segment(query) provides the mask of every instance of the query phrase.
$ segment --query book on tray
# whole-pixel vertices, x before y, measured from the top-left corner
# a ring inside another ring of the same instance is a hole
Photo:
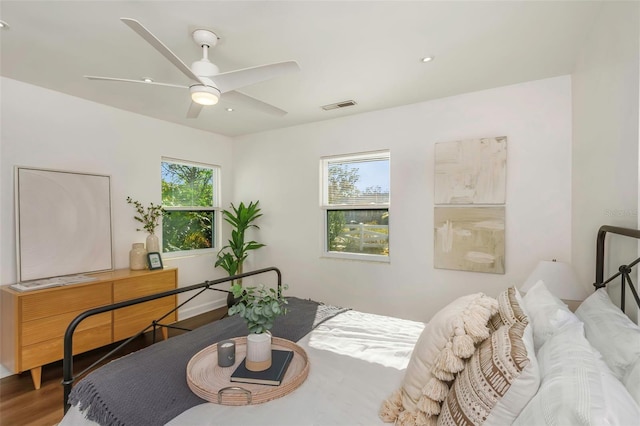
[[[293,357],[293,351],[287,350],[280,350],[272,349],[272,364],[268,369],[261,371],[251,371],[246,368],[246,359],[245,357],[232,374],[230,378],[230,382],[236,382],[271,385],[276,386],[280,385],[288,367]]]

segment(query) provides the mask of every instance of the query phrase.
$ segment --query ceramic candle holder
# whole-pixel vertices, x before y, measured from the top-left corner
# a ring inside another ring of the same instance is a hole
[[[235,361],[235,342],[232,340],[224,340],[217,343],[218,361],[218,365],[221,367],[228,367],[234,365]]]

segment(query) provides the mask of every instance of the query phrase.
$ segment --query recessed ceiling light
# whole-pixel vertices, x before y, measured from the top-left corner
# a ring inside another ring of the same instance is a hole
[[[421,61],[425,63],[428,62],[435,60],[433,56],[426,56],[421,59]]]
[[[0,20],[0,29],[8,29],[9,27],[9,25],[4,21]]]
[[[147,83],[152,83],[154,80],[151,78],[147,77],[143,77],[142,80],[143,81]]]
[[[228,112],[232,112],[235,110],[232,108],[227,108],[226,111]]]

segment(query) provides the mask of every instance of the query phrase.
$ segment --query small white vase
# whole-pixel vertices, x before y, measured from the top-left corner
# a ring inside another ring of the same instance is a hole
[[[145,250],[144,243],[133,243],[129,254],[130,262],[130,270],[143,270],[147,268],[147,251]]]
[[[146,241],[146,247],[147,253],[157,252],[159,253],[160,252],[159,243],[159,238],[154,234],[152,233],[147,236]]]
[[[271,356],[271,336],[268,332],[256,334],[252,333],[247,336],[247,343],[246,366],[247,369],[253,371],[262,371],[268,369],[271,365],[272,361]]]

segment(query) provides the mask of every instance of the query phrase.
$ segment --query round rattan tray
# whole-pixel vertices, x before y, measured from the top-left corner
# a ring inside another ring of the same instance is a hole
[[[293,391],[305,381],[309,371],[309,363],[307,354],[302,348],[293,342],[284,339],[272,337],[272,349],[292,350],[294,355],[281,384],[277,386],[231,382],[229,377],[246,356],[246,337],[233,338],[236,344],[236,361],[234,365],[229,367],[220,367],[217,363],[217,345],[213,344],[200,351],[192,357],[187,366],[187,382],[189,387],[196,395],[210,402],[225,405],[241,405],[258,404],[282,397]]]

